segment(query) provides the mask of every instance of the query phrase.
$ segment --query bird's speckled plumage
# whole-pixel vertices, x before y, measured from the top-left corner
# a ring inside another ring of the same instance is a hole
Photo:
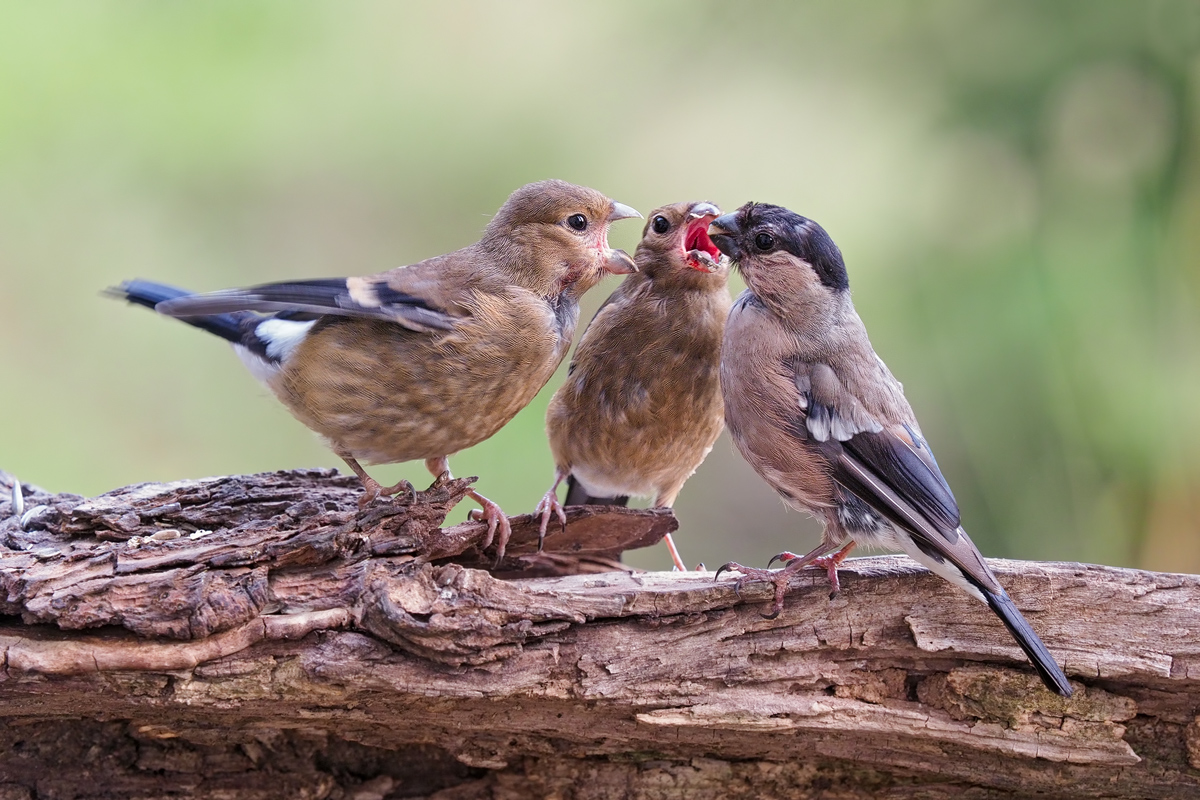
[[[623,281],[593,318],[574,353],[568,376],[551,400],[547,413],[547,430],[559,481],[568,476],[577,490],[568,493],[568,502],[622,502],[631,496],[653,497],[655,506],[671,506],[683,485],[709,453],[724,424],[718,370],[722,330],[731,303],[727,286],[728,264],[706,236],[707,224],[720,213],[710,202],[669,204],[650,213],[634,258],[640,270]],[[556,502],[552,490],[540,508],[546,522]]]
[[[607,273],[629,273],[636,268],[627,254],[610,248],[606,236],[610,222],[637,214],[594,190],[560,181],[543,181],[517,189],[497,212],[478,242],[457,251],[372,276],[281,283],[195,295],[143,281],[131,281],[112,293],[214,332],[233,342],[240,357],[300,421],[321,435],[364,481],[368,498],[381,489],[356,462],[393,463],[422,458],[436,474],[445,468],[447,456],[489,438],[535,396],[566,356],[577,323],[579,298]],[[500,525],[502,550],[508,525],[495,505],[478,496],[493,527]]]
[[[727,427],[739,452],[791,507],[811,513],[825,524],[822,546],[802,558],[786,554],[793,564],[776,574],[726,565],[743,573],[772,580],[777,586],[776,611],[781,604],[788,574],[809,563],[822,563],[836,581],[836,562],[856,543],[899,549],[990,606],[1010,630],[1050,689],[1069,696],[1071,689],[1060,668],[1012,602],[960,524],[958,506],[924,438],[899,383],[875,353],[851,301],[842,254],[819,224],[777,206],[750,204],[715,221],[709,229],[715,243],[734,260],[750,287],[735,301],[726,326],[720,370]]]

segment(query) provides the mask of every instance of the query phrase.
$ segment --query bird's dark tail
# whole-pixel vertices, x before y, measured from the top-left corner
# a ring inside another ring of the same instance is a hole
[[[1046,687],[1064,697],[1069,697],[1073,694],[1071,687],[1063,671],[1037,635],[1006,593],[997,594],[984,589],[983,593],[989,606],[1001,620],[1032,663]]]
[[[152,309],[159,303],[168,300],[191,295],[189,291],[167,285],[138,279],[134,279],[110,288],[104,292],[110,296]],[[246,334],[244,324],[249,315],[245,313],[225,313],[179,318],[184,322],[237,344],[244,344]]]
[[[598,498],[589,496],[586,489],[572,476],[568,476],[568,488],[565,500],[564,506],[577,505],[610,505],[623,507],[627,506],[629,499],[628,495],[610,498]]]

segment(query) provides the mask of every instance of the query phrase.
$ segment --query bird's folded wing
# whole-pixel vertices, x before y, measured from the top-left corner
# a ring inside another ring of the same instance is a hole
[[[184,317],[244,311],[326,314],[387,320],[419,332],[429,333],[452,329],[461,317],[449,313],[422,293],[403,289],[403,280],[396,277],[403,269],[385,275],[365,278],[342,278],[284,282],[199,294],[168,300],[157,305],[155,310],[171,316]]]
[[[917,448],[892,430],[885,430],[878,433],[861,433],[844,442],[830,454],[834,457],[834,478],[894,523],[914,534],[931,540],[935,544],[953,544],[958,538],[959,510],[950,489],[934,463],[923,458]]]
[[[833,478],[896,525],[930,542],[935,548],[953,544],[958,541],[959,508],[932,454],[915,425],[885,424],[868,413],[861,402],[843,386],[832,369],[826,364],[796,361],[792,365],[798,396],[797,404],[812,445],[829,460]]]
[[[909,533],[920,550],[938,562],[949,562],[959,569],[970,583],[994,593],[1003,591],[972,542],[961,529],[958,505],[916,423],[884,423],[869,414],[858,400],[842,384],[828,364],[796,362],[792,365],[804,429],[810,439],[808,446],[815,448],[828,462],[832,480],[862,500],[898,528]]]

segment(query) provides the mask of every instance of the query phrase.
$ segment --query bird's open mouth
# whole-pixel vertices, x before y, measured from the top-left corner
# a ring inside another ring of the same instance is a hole
[[[715,216],[706,215],[690,221],[684,237],[683,246],[688,267],[710,273],[717,271],[720,252],[707,233],[708,226]]]

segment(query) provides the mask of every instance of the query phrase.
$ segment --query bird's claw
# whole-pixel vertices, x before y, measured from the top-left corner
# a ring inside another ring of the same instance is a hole
[[[408,495],[409,504],[416,504],[418,495],[417,491],[413,485],[409,482],[405,481],[407,485],[405,491]]]
[[[723,572],[730,571],[730,572],[741,571],[741,565],[732,561],[726,563],[719,567],[717,569],[714,575],[714,581],[718,580]]]
[[[829,599],[834,599],[840,592],[840,582],[837,571],[838,566],[844,561],[849,551],[845,549],[832,554],[818,557],[810,561],[807,566],[825,570],[831,587]],[[789,563],[802,556],[790,551],[784,551],[772,557],[768,563],[768,567],[777,561]]]
[[[10,505],[11,515],[19,519],[24,515],[25,509],[24,498],[21,483],[15,476],[11,476],[11,486]],[[8,473],[3,473],[6,477]]]
[[[740,597],[742,588],[748,579],[745,574],[748,569],[736,562],[731,561],[724,564],[717,569],[714,575],[714,581],[718,580],[723,572],[739,573],[743,573],[742,577],[738,577],[733,586],[735,593]]]
[[[392,497],[394,501],[400,494],[404,494],[408,495],[408,505],[415,504],[417,499],[417,492],[412,483],[407,480],[402,479],[392,486],[381,489],[382,494]]]
[[[790,551],[784,551],[771,557],[768,563],[767,567],[770,568],[772,564],[778,561],[785,562],[789,562],[800,556]]]
[[[358,506],[360,510],[364,510],[379,497],[382,491],[381,485],[372,479],[362,479],[364,491],[358,500]]]
[[[535,509],[534,514],[540,516],[538,544],[538,552],[542,551],[551,514],[557,516],[562,530],[565,534],[567,523],[565,512],[557,496],[556,492],[552,489],[546,493]]]
[[[749,581],[756,580],[771,583],[774,587],[774,597],[770,612],[760,615],[766,619],[775,619],[781,612],[785,595],[790,579],[790,575],[786,569],[776,570],[753,568],[746,567],[734,562],[728,562],[717,569],[714,577],[714,581],[725,571],[742,573],[734,585],[734,590],[740,598],[742,587]]]
[[[361,511],[377,499],[381,497],[387,497],[394,500],[398,494],[408,494],[408,504],[415,504],[418,496],[414,486],[409,481],[402,479],[392,486],[384,487],[373,479],[362,479],[364,494],[359,498],[358,505]]]
[[[494,538],[497,543],[496,560],[493,568],[498,567],[504,558],[506,548],[511,535],[511,524],[499,505],[476,492],[472,491],[468,495],[481,505],[482,509],[474,509],[468,514],[469,518],[475,521],[487,521],[488,528],[481,546],[481,550],[486,550],[491,544]]]
[[[6,472],[0,470],[0,484],[11,482],[10,492],[10,506],[11,516],[17,519],[17,524],[21,530],[28,530],[32,522],[50,509],[45,504],[39,504],[26,509],[26,505],[21,482],[17,477]]]

